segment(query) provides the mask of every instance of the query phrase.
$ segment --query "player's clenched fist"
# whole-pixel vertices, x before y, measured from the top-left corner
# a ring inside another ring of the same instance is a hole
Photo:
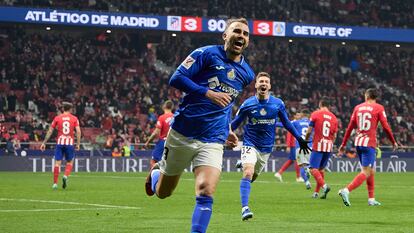
[[[220,106],[221,107],[225,107],[231,103],[232,99],[229,94],[221,92],[217,92],[210,90],[208,90],[206,94],[206,97],[212,101],[214,103]]]

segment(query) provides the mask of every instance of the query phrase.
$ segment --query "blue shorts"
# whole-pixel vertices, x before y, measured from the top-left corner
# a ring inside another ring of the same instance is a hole
[[[296,147],[290,147],[290,151],[288,159],[291,160],[295,161],[296,159]]]
[[[163,158],[162,157],[164,149],[165,140],[161,140],[160,138],[156,144],[154,150],[152,152],[152,159],[158,162],[159,161]]]
[[[321,169],[325,168],[331,156],[331,152],[322,152],[312,151],[310,158],[310,168]]]
[[[64,155],[66,161],[72,161],[75,155],[74,154],[74,146],[72,145],[61,145],[57,144],[55,150],[55,160],[61,161],[63,158]]]
[[[357,154],[359,157],[360,162],[363,167],[373,167],[375,163],[376,159],[376,149],[372,147],[366,147],[358,146],[356,147],[357,151]]]

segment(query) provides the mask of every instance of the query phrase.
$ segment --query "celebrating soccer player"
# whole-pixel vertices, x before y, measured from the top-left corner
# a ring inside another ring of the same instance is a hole
[[[376,103],[376,101],[378,94],[376,89],[371,88],[366,90],[365,95],[365,102],[356,106],[354,109],[342,143],[339,149],[340,153],[344,153],[346,144],[353,129],[356,129],[355,145],[362,169],[361,173],[356,176],[353,181],[344,188],[339,191],[339,194],[342,198],[343,202],[346,206],[350,206],[349,195],[350,192],[358,187],[366,180],[368,192],[368,206],[374,206],[381,205],[381,203],[375,200],[374,191],[374,176],[375,168],[374,170],[376,154],[377,138],[376,132],[379,121],[380,122],[390,141],[392,142],[394,151],[398,148],[398,144],[394,138],[390,127],[387,121],[384,107],[380,104]]]
[[[317,184],[314,193],[311,197],[318,198],[320,189],[322,188],[322,192],[321,199],[326,199],[327,195],[330,190],[329,185],[325,183],[325,174],[324,170],[326,166],[331,155],[332,150],[338,127],[338,122],[336,117],[333,113],[329,111],[330,104],[328,99],[326,97],[322,97],[322,98],[319,102],[319,109],[311,114],[309,126],[307,130],[305,139],[308,140],[313,130],[314,134],[312,142],[313,146],[312,147],[313,150],[310,157],[310,171],[312,175],[315,179]]]
[[[52,188],[57,190],[58,184],[57,186],[60,168],[63,157],[65,157],[66,162],[65,171],[62,181],[62,188],[66,189],[68,178],[72,170],[74,155],[74,129],[76,129],[76,135],[77,139],[76,144],[76,150],[80,150],[81,131],[78,119],[77,117],[71,114],[72,104],[67,102],[63,102],[63,113],[55,117],[47,133],[43,142],[40,147],[43,152],[46,148],[46,144],[53,132],[55,128],[58,130],[57,143],[55,151],[55,161],[53,173],[54,173],[53,184]]]
[[[151,166],[151,167],[155,165],[155,163],[156,163],[161,160],[165,142],[168,132],[170,128],[170,123],[173,119],[173,115],[172,110],[174,106],[173,102],[171,100],[167,100],[163,105],[163,108],[164,114],[158,117],[155,130],[153,132],[147,140],[145,144],[146,148],[151,141],[151,140],[159,134],[159,138],[152,153]]]
[[[177,185],[183,170],[193,163],[195,178],[195,186],[196,202],[192,218],[191,232],[206,232],[212,212],[213,198],[222,168],[223,144],[227,141],[229,145],[234,146],[238,143],[238,138],[230,129],[231,110],[235,99],[239,94],[254,78],[254,73],[242,55],[249,43],[249,29],[247,20],[243,18],[230,19],[222,36],[224,40],[224,46],[217,45],[202,47],[195,50],[182,62],[170,79],[170,85],[184,92],[183,100],[178,109],[167,137],[162,160],[152,167],[145,184],[147,196],[155,194],[162,199],[171,195]]]
[[[275,134],[277,118],[279,118],[283,125],[298,141],[301,150],[304,150],[304,153],[309,153],[310,149],[307,144],[307,142],[303,139],[289,120],[286,112],[284,103],[281,99],[271,96],[269,92],[271,88],[270,79],[270,75],[265,72],[261,72],[257,75],[255,85],[256,91],[256,95],[249,98],[244,101],[231,125],[232,130],[235,130],[247,117],[248,121],[244,128],[244,133],[243,146],[241,152],[241,160],[243,168],[243,176],[240,182],[240,193],[242,209],[242,220],[246,220],[253,217],[253,213],[249,209],[248,204],[251,186],[251,183],[256,179],[263,169],[273,149],[275,138]]]

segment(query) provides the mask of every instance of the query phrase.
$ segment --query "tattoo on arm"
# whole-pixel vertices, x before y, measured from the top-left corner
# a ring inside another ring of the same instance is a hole
[[[51,127],[50,127],[47,133],[43,142],[45,145],[51,136],[53,132],[53,128]]]

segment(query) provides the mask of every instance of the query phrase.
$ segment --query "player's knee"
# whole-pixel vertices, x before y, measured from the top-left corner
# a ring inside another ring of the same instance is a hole
[[[370,170],[366,169],[365,169],[361,171],[363,172],[361,173],[364,173],[366,177],[368,177],[372,174]]]
[[[207,181],[202,181],[204,182],[200,182],[197,186],[198,186],[197,189],[198,190],[197,195],[211,196],[213,195],[215,191],[215,187],[211,183]]]
[[[371,175],[374,170],[375,169],[370,168],[372,167],[366,166],[368,167],[362,167],[362,171],[361,172],[363,173],[368,177]]]
[[[254,176],[254,172],[253,169],[247,169],[243,171],[243,177],[246,178],[250,179],[252,180]]]

